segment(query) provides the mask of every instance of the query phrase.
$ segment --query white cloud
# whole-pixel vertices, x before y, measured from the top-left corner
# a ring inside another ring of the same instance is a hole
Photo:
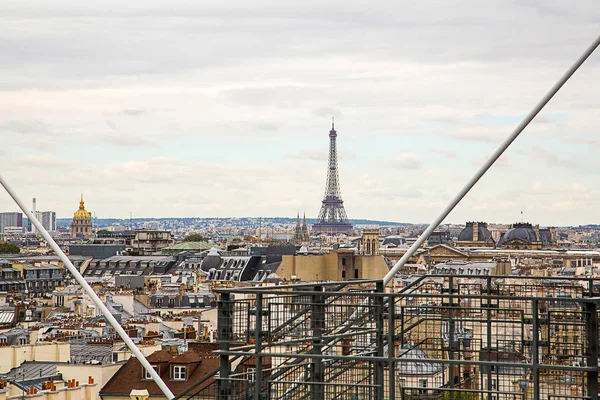
[[[0,3],[0,35],[3,39],[0,55],[0,136],[3,141],[0,170],[17,180],[25,196],[47,196],[49,206],[69,215],[80,191],[89,192],[91,205],[104,215],[215,215],[293,215],[298,207],[316,215],[324,188],[330,116],[336,116],[343,196],[350,216],[417,222],[429,221],[482,161],[512,129],[596,35],[600,11],[590,0],[564,6],[559,3],[487,1],[484,7],[474,0],[405,2],[354,2],[309,0],[296,4],[264,0],[249,3],[235,0],[227,7],[207,2],[135,0],[124,5],[113,0],[101,4],[57,0],[50,4],[35,0],[35,7],[17,2]],[[514,220],[513,204],[524,204],[528,214],[544,223],[583,223],[600,217],[595,208],[577,209],[591,204],[598,170],[594,149],[600,116],[597,94],[600,88],[598,56],[590,59],[499,162],[508,168],[493,168],[470,196],[486,208],[460,207],[450,218],[458,219]],[[570,208],[553,203],[578,202]],[[580,187],[559,183],[576,181]]]
[[[403,153],[394,157],[391,162],[393,166],[397,168],[408,169],[412,170],[421,168],[422,163],[421,159],[418,155],[411,153]]]

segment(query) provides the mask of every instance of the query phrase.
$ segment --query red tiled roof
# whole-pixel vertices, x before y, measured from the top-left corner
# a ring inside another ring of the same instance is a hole
[[[162,350],[152,353],[149,357],[148,355],[147,360],[151,363],[160,363],[169,362],[171,361],[173,357],[169,352]]]
[[[173,358],[168,352],[162,351],[158,351],[149,356],[148,359],[152,364],[161,363],[159,374],[163,380],[175,395],[181,393],[203,378],[211,372],[218,368],[219,364],[219,360],[218,356],[200,356],[196,353],[189,351]],[[151,396],[161,396],[162,393],[158,386],[151,380],[147,380],[143,379],[143,368],[137,358],[133,357],[127,361],[103,387],[100,392],[101,397],[119,396],[128,395],[133,389],[142,390],[146,389]],[[188,360],[188,375],[186,381],[175,381],[171,380],[171,367],[175,361],[176,365],[184,361],[176,361],[178,358],[182,360]],[[198,392],[212,383],[214,381],[212,377],[189,393],[190,396]],[[169,364],[161,364],[166,361]],[[165,355],[169,357],[167,361]]]
[[[172,359],[171,363],[175,364],[179,364],[198,363],[202,361],[203,357],[199,354],[192,351],[188,351],[186,352],[181,354]]]
[[[189,343],[188,344],[188,348],[191,352],[192,351],[201,355],[214,355],[213,352],[219,350],[219,344],[217,343],[195,342],[191,342]]]

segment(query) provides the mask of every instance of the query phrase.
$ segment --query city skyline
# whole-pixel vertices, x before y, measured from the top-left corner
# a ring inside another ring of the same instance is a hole
[[[351,217],[425,224],[434,217],[481,163],[596,34],[600,11],[590,1],[562,6],[558,4],[488,2],[484,8],[472,0],[450,5],[431,1],[417,5],[391,2],[368,3],[310,2],[293,7],[265,0],[257,6],[240,3],[228,10],[184,3],[131,2],[128,8],[67,3],[38,4],[34,12],[24,4],[0,4],[0,30],[6,47],[0,56],[4,80],[0,81],[0,136],[5,141],[0,153],[0,170],[23,198],[37,197],[40,205],[64,218],[74,214],[82,191],[90,211],[101,217],[217,216],[292,216],[305,209],[309,218],[317,217],[327,159],[327,133],[331,116],[335,116],[339,137],[339,166],[346,210]],[[593,154],[599,143],[594,130],[599,124],[598,84],[599,56],[594,55],[445,222],[459,223],[470,220],[514,222],[522,218],[535,224],[564,226],[598,222],[600,215],[595,206],[599,162]],[[4,191],[0,195],[0,211],[18,211]]]

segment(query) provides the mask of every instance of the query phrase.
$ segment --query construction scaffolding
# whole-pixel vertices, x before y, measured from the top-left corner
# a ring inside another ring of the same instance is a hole
[[[395,293],[387,293],[380,281],[344,282],[256,288],[219,289],[219,333],[221,364],[213,383],[195,395],[178,397],[192,399],[365,399],[516,400],[598,399],[598,309],[600,282],[591,279],[473,276],[423,276]]]

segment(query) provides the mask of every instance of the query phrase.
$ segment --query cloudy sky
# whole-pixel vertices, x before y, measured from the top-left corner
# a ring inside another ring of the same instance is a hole
[[[599,33],[600,9],[595,1],[525,0],[399,1],[395,0],[213,1],[8,1],[0,3],[0,172],[24,198],[38,197],[38,209],[57,211],[59,217],[68,217],[76,210],[80,192],[85,194],[87,208],[100,217],[216,216],[295,216],[297,209],[313,217],[318,213],[325,183],[328,132],[332,115],[336,117],[342,194],[349,217],[421,223],[429,221],[449,201],[483,161]],[[509,223],[518,220],[522,209],[527,220],[544,225],[599,223],[600,125],[600,51],[591,58],[446,221],[482,220]],[[0,210],[17,210],[6,194],[0,192]]]

